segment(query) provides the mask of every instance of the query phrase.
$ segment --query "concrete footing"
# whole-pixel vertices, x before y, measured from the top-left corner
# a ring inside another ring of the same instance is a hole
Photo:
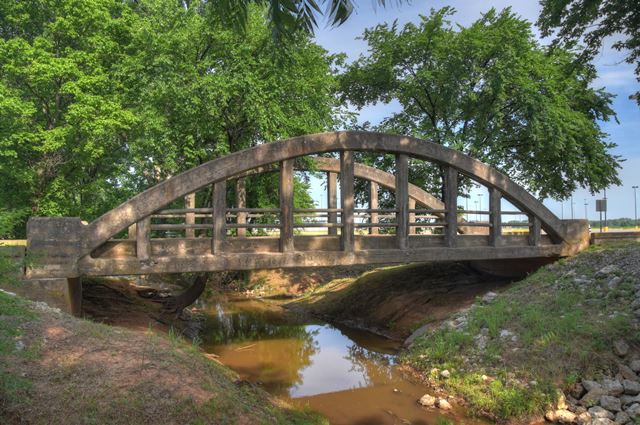
[[[82,308],[82,286],[80,278],[64,279],[66,278],[53,278],[51,279],[30,279],[22,280],[16,284],[4,285],[1,288],[15,293],[30,300],[44,302],[54,308],[58,308],[63,311],[76,316],[81,316]]]

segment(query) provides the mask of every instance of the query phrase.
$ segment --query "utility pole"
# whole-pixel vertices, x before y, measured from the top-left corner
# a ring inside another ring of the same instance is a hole
[[[481,192],[479,195],[478,193],[479,211],[480,213],[482,210],[482,198],[483,194]],[[479,214],[479,218],[478,221],[480,221],[480,219],[484,216],[481,214]]]
[[[587,208],[588,204],[586,199],[584,199],[585,215],[585,219],[588,219],[588,213]]]
[[[637,203],[636,190],[637,190],[639,186],[635,185],[633,186],[632,186],[634,193],[634,224],[636,229],[638,228],[637,209]]]
[[[478,201],[474,201],[475,208],[476,212],[476,223],[478,220]]]
[[[466,217],[465,219],[468,223],[469,219],[469,208],[468,204],[470,195],[465,198],[465,215]]]
[[[607,216],[607,211],[608,207],[607,204],[606,187],[604,190],[604,231],[607,232],[608,232]]]
[[[570,204],[571,210],[571,218],[573,221],[574,217],[574,203],[573,196],[571,196],[571,206]]]
[[[563,221],[564,217],[564,205],[562,201],[561,202],[561,218]]]

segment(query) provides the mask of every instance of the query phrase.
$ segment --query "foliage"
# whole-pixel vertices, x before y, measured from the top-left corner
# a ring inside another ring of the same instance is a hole
[[[20,210],[27,209],[30,215],[55,215],[78,216],[89,220],[161,180],[219,156],[275,139],[327,130],[335,126],[334,114],[340,114],[332,69],[342,58],[330,56],[301,31],[291,35],[284,50],[278,47],[263,16],[263,9],[249,6],[245,33],[234,32],[199,1],[148,0],[127,2],[112,0],[48,0],[36,3],[24,2],[3,3],[0,23],[0,204]]]
[[[583,62],[593,59],[601,50],[606,38],[612,36],[617,37],[611,46],[615,49],[628,52],[625,58],[625,62],[636,65],[635,70],[636,77],[640,82],[640,15],[638,11],[640,3],[636,0],[541,0],[542,9],[538,22],[543,36],[550,36],[555,35],[555,44],[574,48],[580,43],[584,43],[581,54],[577,59]],[[640,92],[636,92],[636,99],[640,105]]]
[[[590,66],[574,66],[575,57],[569,50],[544,48],[536,42],[529,23],[507,9],[500,12],[492,9],[468,27],[454,26],[447,20],[455,11],[450,8],[443,8],[421,18],[417,24],[410,23],[399,29],[397,23],[379,25],[364,32],[363,39],[369,44],[369,52],[347,67],[342,79],[343,96],[357,107],[396,100],[403,106],[401,111],[386,118],[376,129],[383,131],[414,135],[466,153],[494,166],[542,197],[565,198],[580,185],[595,191],[620,182],[617,173],[619,159],[608,151],[616,145],[608,142],[598,123],[615,117],[610,107],[612,95],[604,91],[589,88],[596,75]],[[431,189],[439,187],[441,170],[428,163],[415,162],[410,166],[415,182]],[[375,160],[377,165],[385,166],[385,158]]]

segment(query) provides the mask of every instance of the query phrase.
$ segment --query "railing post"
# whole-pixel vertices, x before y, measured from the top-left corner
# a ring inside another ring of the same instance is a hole
[[[340,164],[341,206],[342,210],[341,221],[342,225],[341,238],[341,247],[343,251],[350,252],[354,251],[354,167],[353,152],[349,151],[340,151]]]
[[[226,237],[226,181],[221,181],[214,184],[213,195],[213,231],[212,250],[214,254],[222,252]]]
[[[136,227],[136,254],[137,258],[141,261],[147,261],[150,257],[150,234],[151,218],[147,217],[137,222]]]
[[[409,210],[414,210],[416,207],[416,203],[415,199],[411,198],[409,198]],[[416,214],[413,212],[409,212],[409,217],[408,219],[409,223],[415,223],[416,221]],[[416,233],[417,227],[409,224],[409,226],[408,231],[409,235],[415,235]]]
[[[236,180],[236,208],[246,208],[246,182],[244,178],[240,178]],[[247,223],[247,213],[238,211],[236,218],[236,222],[239,226]],[[237,236],[242,237],[246,236],[247,229],[238,227],[237,230]]]
[[[337,209],[338,206],[337,201],[337,173],[327,172],[327,209]],[[336,212],[328,212],[328,223],[337,224],[337,216],[338,216]],[[328,235],[337,235],[339,230],[335,227],[328,227]]]
[[[444,201],[446,210],[445,217],[445,245],[448,247],[455,247],[457,242],[457,205],[458,183],[458,174],[457,169],[449,166],[445,168],[444,177],[445,198]]]
[[[533,246],[537,246],[540,244],[541,232],[541,224],[539,219],[537,216],[529,215],[529,225],[530,223],[529,230],[528,241],[529,245]]]
[[[293,224],[294,220],[293,211],[293,160],[282,161],[280,165],[280,252],[289,252],[294,250],[293,229]]]
[[[408,156],[405,154],[396,154],[396,161],[395,184],[396,188],[395,192],[396,206],[396,245],[398,249],[406,249],[408,245],[408,165]]]
[[[378,183],[371,181],[369,183],[369,208],[372,210],[376,210],[379,208],[378,187]],[[377,224],[379,221],[378,212],[370,212],[370,220],[371,224]],[[370,227],[370,235],[375,235],[379,234],[379,227]]]
[[[498,190],[490,186],[489,191],[489,196],[490,224],[491,226],[489,232],[490,235],[489,240],[491,246],[499,246],[501,237],[501,200],[502,196],[499,190]]]
[[[195,192],[184,196],[185,206],[186,209],[190,209],[195,208],[196,203],[196,199]],[[189,212],[185,214],[185,225],[195,225],[195,213]],[[195,238],[195,229],[191,228],[185,228],[185,237],[190,238]]]
[[[137,230],[136,222],[128,227],[128,239],[131,240],[136,240],[136,236]]]

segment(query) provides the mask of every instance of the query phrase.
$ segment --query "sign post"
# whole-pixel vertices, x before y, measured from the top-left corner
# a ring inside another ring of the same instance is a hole
[[[596,212],[600,212],[600,232],[602,233],[603,229],[602,222],[602,213],[605,212],[605,216],[606,216],[607,204],[607,200],[606,199],[596,200]]]

